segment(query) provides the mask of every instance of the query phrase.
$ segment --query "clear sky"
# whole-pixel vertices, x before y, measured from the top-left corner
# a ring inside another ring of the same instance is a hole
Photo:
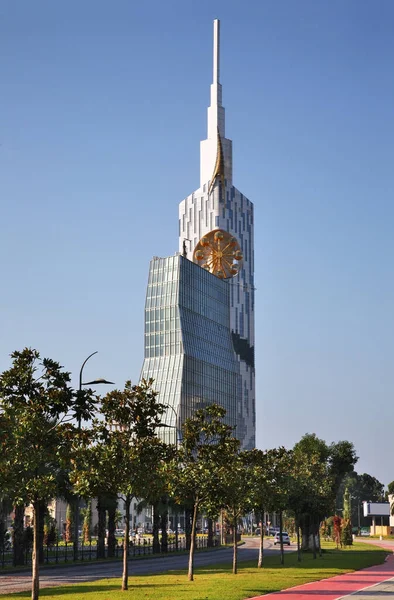
[[[100,351],[86,366],[86,378],[106,377],[122,387],[127,377],[137,382],[143,358],[143,313],[149,261],[153,255],[167,256],[178,250],[178,203],[199,186],[199,141],[206,136],[206,115],[212,71],[212,19],[221,18],[221,75],[227,134],[234,143],[234,184],[255,203],[257,447],[292,446],[305,432],[314,432],[328,442],[348,439],[354,443],[360,459],[356,468],[386,483],[394,480],[393,455],[394,404],[393,397],[394,283],[393,200],[394,178],[394,3],[390,0],[258,0],[246,2],[222,0],[132,2],[128,0],[67,0],[1,0],[0,5],[0,216],[0,371],[8,367],[10,352],[28,345],[61,362],[77,382],[80,365],[90,352]]]

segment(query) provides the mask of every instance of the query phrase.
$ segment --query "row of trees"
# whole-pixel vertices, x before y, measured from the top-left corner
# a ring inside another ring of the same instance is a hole
[[[114,513],[117,498],[122,498],[125,506],[125,526],[122,589],[128,589],[128,553],[130,504],[133,497],[144,499],[154,506],[165,505],[170,501],[189,510],[191,515],[191,527],[188,578],[192,580],[197,517],[200,511],[214,519],[223,510],[233,532],[233,572],[237,573],[237,551],[236,534],[240,517],[251,509],[262,515],[266,512],[278,512],[282,528],[283,512],[290,511],[295,517],[299,559],[302,549],[316,551],[319,545],[319,526],[324,517],[334,513],[336,495],[344,477],[352,472],[357,459],[353,445],[346,441],[328,445],[313,434],[306,435],[290,450],[282,449],[242,451],[229,426],[224,423],[225,410],[217,405],[208,405],[185,422],[179,447],[165,444],[158,435],[167,406],[159,402],[152,380],[135,385],[127,381],[123,391],[114,390],[99,400],[91,390],[75,391],[70,387],[70,376],[55,361],[40,358],[38,351],[26,349],[12,354],[13,366],[0,375],[0,487],[5,502],[21,511],[27,503],[32,505],[34,534],[32,563],[33,567],[32,600],[37,600],[39,595],[39,525],[46,503],[55,496],[69,498],[75,493],[85,498],[113,499]],[[263,565],[263,542],[264,530],[262,526],[258,567]],[[99,521],[99,540],[104,540],[105,514]],[[158,532],[153,544],[159,545]],[[285,560],[281,546],[281,563]]]

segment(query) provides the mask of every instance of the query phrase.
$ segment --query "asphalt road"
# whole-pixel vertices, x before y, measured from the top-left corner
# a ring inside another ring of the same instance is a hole
[[[83,565],[46,568],[42,567],[40,573],[40,588],[53,587],[69,584],[87,582],[102,579],[121,577],[123,565],[119,562],[97,563],[92,562]],[[188,555],[184,554],[180,555],[174,553],[164,557],[129,560],[129,576],[141,575],[172,571],[187,570],[188,564]],[[31,572],[25,572],[0,575],[0,594],[7,594],[15,592],[27,591],[31,589]],[[194,562],[195,567],[217,564],[232,561],[232,548],[224,548],[210,552],[196,552]],[[238,561],[257,560],[259,539],[255,538],[246,539],[246,543],[238,548]],[[279,547],[274,547],[272,538],[267,538],[264,543],[265,554],[279,553]],[[285,551],[295,550],[294,543],[290,548],[286,546]]]

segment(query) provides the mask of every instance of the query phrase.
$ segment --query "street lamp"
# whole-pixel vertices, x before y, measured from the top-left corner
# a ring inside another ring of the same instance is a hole
[[[171,409],[175,417],[175,425],[162,424],[159,426],[164,427],[175,429],[176,433],[176,447],[178,450],[178,428],[177,424],[178,418],[178,412],[172,405],[166,404],[165,403],[166,410],[167,408]]]
[[[74,561],[78,561],[79,541],[79,497],[77,494],[75,504],[74,527],[74,536],[73,547]],[[114,385],[114,383],[105,379],[101,378],[90,381],[84,383],[82,380],[82,376],[84,367],[88,360],[93,356],[99,352],[95,351],[86,358],[82,364],[80,371],[79,378],[79,392],[81,392],[84,385],[92,385],[105,384]],[[81,416],[78,416],[78,430],[82,429],[81,428]]]

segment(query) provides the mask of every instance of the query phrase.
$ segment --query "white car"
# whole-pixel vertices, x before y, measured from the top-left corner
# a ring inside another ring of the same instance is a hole
[[[282,534],[282,539],[283,545],[289,545],[290,547],[290,540],[289,535],[287,532],[283,531]],[[280,532],[276,532],[274,538],[274,545],[279,544],[280,544]]]

